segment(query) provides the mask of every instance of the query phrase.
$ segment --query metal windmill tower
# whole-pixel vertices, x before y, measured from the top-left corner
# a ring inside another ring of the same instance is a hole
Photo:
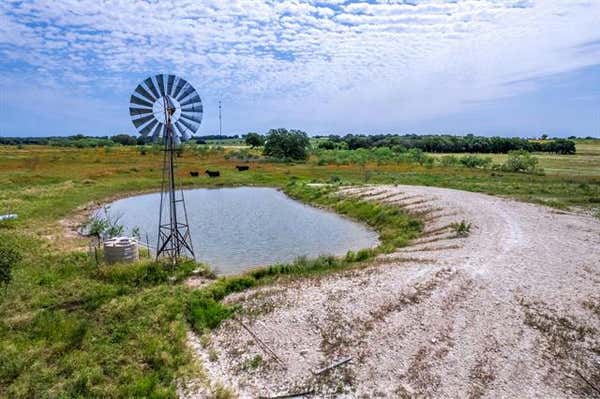
[[[134,125],[143,137],[156,141],[162,140],[164,148],[161,197],[160,204],[158,234],[156,253],[157,258],[162,256],[170,259],[175,265],[181,257],[188,255],[195,258],[183,192],[176,189],[175,172],[175,153],[176,145],[189,139],[199,128],[202,118],[203,109],[201,100],[195,89],[184,79],[171,75],[164,75],[160,74],[146,79],[136,87],[130,99],[130,113]]]

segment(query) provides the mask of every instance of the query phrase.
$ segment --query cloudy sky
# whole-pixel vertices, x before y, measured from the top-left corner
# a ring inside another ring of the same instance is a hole
[[[129,94],[142,79],[157,73],[176,73],[195,85],[205,106],[204,120],[198,134],[218,133],[217,101],[222,100],[224,133],[262,132],[272,127],[300,128],[312,134],[335,133],[471,133],[489,135],[588,135],[600,137],[600,0],[390,0],[372,1],[314,0],[275,1],[259,0],[89,0],[39,0],[25,1],[0,0],[0,136],[136,133],[128,114]]]

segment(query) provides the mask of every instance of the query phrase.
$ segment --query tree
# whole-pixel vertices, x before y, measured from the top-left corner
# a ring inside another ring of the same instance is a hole
[[[247,134],[245,139],[245,143],[253,148],[264,145],[264,137],[261,135],[257,133],[253,132]]]
[[[309,139],[306,133],[298,130],[289,130],[282,128],[278,129],[271,129],[267,134],[264,147],[264,154],[268,156],[280,159],[303,160],[308,157],[308,152],[307,150],[310,144]]]
[[[9,246],[6,244],[0,244],[0,283],[6,287],[8,286],[12,279],[12,268],[21,261],[22,257],[19,251],[14,248]]]
[[[137,140],[135,137],[125,134],[118,134],[116,135],[111,137],[111,140],[117,143],[125,146],[136,145],[138,144]]]

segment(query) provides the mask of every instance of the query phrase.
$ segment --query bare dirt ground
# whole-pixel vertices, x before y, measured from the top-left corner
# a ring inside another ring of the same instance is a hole
[[[344,194],[394,204],[421,216],[425,221],[425,234],[410,246],[378,258],[372,266],[316,279],[308,279],[252,290],[227,299],[244,307],[240,319],[274,354],[260,344],[238,321],[229,320],[214,332],[200,338],[190,333],[190,343],[200,358],[213,387],[226,386],[243,398],[270,397],[284,394],[312,392],[308,397],[439,397],[443,398],[516,397],[600,397],[593,387],[600,388],[600,221],[590,217],[476,193],[429,187],[401,186],[373,186],[343,189]],[[458,239],[449,225],[464,219],[472,224],[470,235]],[[182,398],[209,397],[209,390],[198,384],[181,393]],[[349,356],[352,361],[319,374],[314,372]]]

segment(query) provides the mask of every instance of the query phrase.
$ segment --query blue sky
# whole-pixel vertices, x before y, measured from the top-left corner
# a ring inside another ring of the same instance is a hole
[[[23,1],[3,0],[0,4],[0,136],[13,136],[136,134],[128,113],[129,94],[142,79],[157,73],[176,73],[192,83],[203,99],[205,114],[198,135],[218,132],[218,101],[223,100],[224,133],[231,134],[280,127],[303,129],[312,134],[345,133],[437,133],[535,136],[545,132],[553,136],[600,136],[600,0],[395,0],[369,1],[313,0],[275,1],[267,0],[78,1],[41,0]]]

